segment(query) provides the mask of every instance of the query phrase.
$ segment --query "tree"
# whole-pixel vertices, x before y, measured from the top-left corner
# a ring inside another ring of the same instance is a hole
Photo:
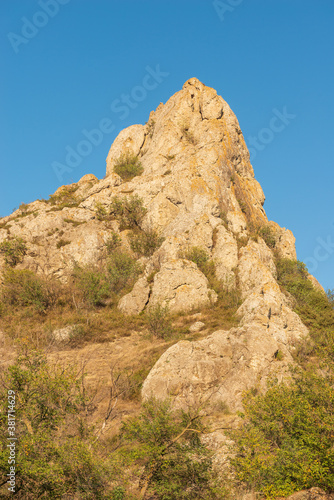
[[[140,499],[145,499],[149,492],[154,493],[159,500],[189,499],[208,499],[221,498],[215,485],[214,474],[210,453],[200,441],[200,435],[204,430],[201,420],[199,411],[172,411],[170,402],[151,399],[144,404],[140,415],[129,420],[123,424],[122,435],[125,442],[122,451],[123,457],[130,462],[134,463],[143,469],[140,482]]]
[[[86,423],[82,413],[89,411],[89,403],[83,391],[81,377],[73,368],[65,368],[57,364],[52,365],[48,364],[45,355],[39,352],[24,349],[13,365],[9,367],[3,375],[0,396],[1,413],[0,418],[0,450],[1,498],[5,498],[8,493],[7,475],[9,471],[8,456],[8,424],[7,417],[9,410],[15,417],[15,438],[15,475],[16,479],[15,492],[17,498],[31,499],[40,498],[71,498],[78,494],[81,499],[103,499],[108,481],[108,465],[101,452],[101,445],[97,448],[92,430]],[[15,398],[15,407],[8,406],[8,402],[13,403],[14,399],[8,399],[9,394]]]

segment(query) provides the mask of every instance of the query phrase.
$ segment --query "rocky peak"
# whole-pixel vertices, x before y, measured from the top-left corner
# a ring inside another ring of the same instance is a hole
[[[240,326],[229,331],[218,331],[198,342],[181,342],[167,350],[150,373],[143,387],[144,398],[153,394],[163,397],[174,393],[176,402],[181,405],[190,392],[194,395],[211,387],[217,378],[224,382],[225,389],[216,393],[215,398],[224,398],[232,408],[240,408],[242,391],[260,378],[263,382],[273,370],[283,373],[291,357],[294,340],[308,331],[293,311],[289,300],[281,291],[277,283],[273,249],[284,258],[296,259],[293,234],[273,222],[268,222],[263,206],[264,196],[260,185],[255,179],[247,148],[236,117],[222,97],[194,77],[184,84],[182,89],[151,113],[147,125],[133,125],[120,132],[111,147],[107,159],[107,177],[99,181],[94,175],[86,175],[77,183],[61,187],[47,200],[40,200],[23,207],[1,221],[0,242],[15,237],[24,238],[28,250],[18,267],[33,269],[39,273],[55,276],[66,282],[75,264],[90,265],[105,259],[106,245],[112,231],[118,234],[130,253],[129,232],[111,212],[113,201],[139,200],[143,207],[143,215],[137,228],[149,239],[156,238],[155,247],[140,259],[143,271],[130,293],[120,299],[118,307],[124,314],[137,314],[156,305],[167,306],[171,313],[187,312],[214,304],[218,296],[199,267],[187,257],[192,248],[200,249],[214,264],[216,277],[229,289],[238,288],[244,301],[238,310]],[[126,181],[117,172],[117,164],[130,156],[134,162],[140,162],[140,174]],[[284,354],[284,362],[275,362],[275,354],[278,350]]]
[[[107,158],[107,175],[112,174],[114,163],[121,153],[127,151],[139,156],[145,171],[140,179],[134,179],[134,187],[140,190],[140,184],[151,185],[154,196],[159,178],[161,180],[159,203],[167,208],[172,203],[178,210],[171,207],[164,211],[164,221],[157,220],[151,222],[165,230],[168,214],[173,221],[177,212],[178,219],[184,220],[184,214],[203,215],[216,218],[220,211],[226,212],[232,231],[239,233],[246,227],[247,219],[260,223],[268,221],[263,208],[264,197],[261,187],[255,179],[249,156],[238,121],[228,105],[213,89],[192,78],[185,83],[182,90],[173,95],[165,105],[160,104],[155,112],[151,112],[149,120],[146,125],[133,125],[122,131],[113,143]]]

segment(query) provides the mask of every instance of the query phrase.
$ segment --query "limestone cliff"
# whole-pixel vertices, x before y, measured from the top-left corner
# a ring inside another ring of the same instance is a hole
[[[185,83],[182,89],[151,113],[147,125],[133,125],[122,131],[111,146],[107,159],[107,177],[100,181],[94,175],[86,175],[76,184],[60,187],[48,201],[40,200],[23,207],[1,221],[0,242],[13,237],[22,237],[27,242],[28,252],[20,266],[58,277],[65,282],[75,263],[84,264],[97,262],[104,257],[105,244],[112,230],[120,233],[125,242],[126,234],[116,220],[106,222],[99,215],[99,210],[106,214],[114,197],[140,196],[147,211],[141,225],[144,230],[155,230],[164,241],[151,257],[142,257],[144,272],[130,293],[120,300],[119,309],[125,314],[137,314],[155,304],[168,305],[170,312],[187,311],[214,303],[217,298],[204,275],[195,264],[183,257],[194,246],[203,249],[215,263],[216,275],[228,288],[239,287],[244,301],[239,309],[240,326],[229,331],[218,331],[198,342],[182,341],[167,350],[151,371],[143,387],[143,396],[155,395],[161,397],[173,395],[176,404],[182,404],[188,399],[215,387],[213,400],[223,400],[233,409],[240,408],[242,391],[260,380],[263,384],[272,370],[281,374],[291,358],[290,352],[296,339],[308,331],[292,309],[288,298],[282,294],[276,280],[273,246],[281,256],[296,259],[293,233],[267,220],[263,205],[265,199],[260,185],[255,179],[248,152],[237,119],[226,102],[211,89],[193,77]],[[144,172],[125,183],[113,170],[118,159],[127,154],[138,156]],[[267,244],[258,231],[256,238],[249,238],[256,228],[269,228],[274,244]],[[284,361],[277,362],[275,354],[282,351]],[[148,285],[147,276],[153,276],[153,281]]]

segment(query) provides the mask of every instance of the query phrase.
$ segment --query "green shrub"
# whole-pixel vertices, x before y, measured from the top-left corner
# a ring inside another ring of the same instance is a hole
[[[328,363],[334,363],[334,339],[332,334],[334,327],[334,311],[333,304],[325,293],[313,287],[312,283],[307,278],[308,272],[304,263],[287,259],[278,259],[276,263],[278,281],[282,288],[291,294],[295,300],[295,310],[300,316],[303,322],[310,329],[310,340],[306,347],[305,342],[301,344],[301,352],[310,356],[312,352]],[[299,359],[300,363],[303,360]]]
[[[232,461],[239,479],[263,493],[268,498],[279,496],[286,496],[296,491],[317,486],[329,491],[334,490],[334,418],[333,413],[334,393],[333,389],[334,383],[333,373],[334,363],[334,305],[322,291],[315,289],[307,277],[308,271],[302,262],[279,258],[276,263],[278,281],[283,291],[288,292],[295,300],[294,309],[309,329],[310,336],[300,341],[295,356],[301,367],[293,372],[290,384],[271,385],[265,395],[248,394],[244,402],[245,414],[245,425],[238,431],[231,434],[236,443],[236,457]],[[322,374],[318,369],[320,365]]]
[[[272,249],[275,248],[276,243],[276,239],[273,231],[271,227],[269,226],[261,226],[258,230],[258,235],[264,240],[268,247]]]
[[[221,281],[216,278],[216,272],[215,265],[213,261],[209,259],[207,252],[203,249],[199,247],[194,246],[186,252],[181,254],[181,257],[191,261],[195,263],[203,274],[207,277],[210,287],[214,289],[217,293],[224,285]]]
[[[168,307],[166,306],[162,306],[161,304],[157,304],[149,308],[146,316],[148,325],[149,332],[159,338],[167,338],[172,332],[172,328],[170,318],[169,320]]]
[[[204,267],[207,262],[209,261],[209,257],[206,251],[200,247],[194,246],[188,251],[183,254],[186,259],[191,261],[195,263],[200,269]]]
[[[333,491],[334,485],[334,417],[332,409],[334,403],[333,378],[323,377],[307,371],[299,371],[294,374],[290,385],[272,385],[265,395],[255,395],[249,392],[243,403],[245,423],[241,430],[232,432],[231,436],[236,444],[236,456],[231,461],[239,480],[261,492],[268,498],[274,498],[278,496],[287,496],[296,491],[318,486],[328,491]]]
[[[22,238],[14,237],[15,238],[8,239],[0,243],[0,253],[4,254],[6,264],[12,267],[14,267],[19,263],[23,262],[23,258],[27,252],[27,247],[25,242]]]
[[[110,212],[116,219],[120,225],[120,230],[129,229],[140,228],[141,222],[147,211],[147,209],[143,205],[143,200],[136,195],[131,195],[131,196],[121,199],[115,196],[112,200],[110,208]]]
[[[8,458],[8,423],[6,418],[8,411],[8,389],[15,398],[15,415],[16,489],[15,497],[27,499],[38,498],[63,498],[106,499],[110,470],[93,433],[86,423],[85,418],[89,402],[84,392],[81,377],[75,373],[74,369],[56,365],[48,365],[45,356],[37,352],[25,351],[4,373],[0,391],[0,430],[0,452],[1,498],[13,497],[7,490]]]
[[[7,268],[3,275],[3,283],[1,299],[5,304],[16,306],[32,306],[39,311],[44,311],[55,304],[59,295],[59,289],[56,283],[48,282],[29,270],[16,270]]]
[[[78,290],[81,292],[86,303],[91,306],[98,306],[103,305],[105,299],[111,295],[112,290],[106,274],[103,270],[93,266],[81,267],[77,265],[74,269],[73,275],[75,284]]]
[[[117,174],[124,180],[129,180],[136,176],[143,174],[143,168],[139,159],[136,155],[129,153],[125,153],[120,156],[115,162],[113,170]]]
[[[74,269],[73,276],[75,285],[77,289],[82,295],[86,303],[90,306],[104,306],[106,299],[113,298],[114,295],[127,293],[133,286],[138,276],[142,271],[141,267],[132,256],[116,247],[109,256],[107,260],[103,265],[97,266],[90,266],[80,267],[78,264]]]
[[[142,271],[141,267],[135,259],[125,252],[119,251],[115,251],[109,258],[107,264],[107,279],[114,293],[118,293],[122,292],[125,293],[131,289],[135,282],[138,276]]]
[[[112,254],[117,248],[121,246],[122,242],[121,238],[118,233],[112,232],[110,237],[105,244],[106,246],[107,251],[108,255]]]
[[[160,247],[164,240],[164,238],[159,236],[158,232],[154,230],[148,230],[146,231],[140,231],[134,232],[129,236],[131,249],[140,256],[150,256],[154,253],[156,249]]]
[[[169,402],[152,399],[144,403],[141,414],[137,417],[129,419],[123,424],[122,433],[125,445],[121,451],[126,463],[135,463],[142,472],[140,498],[156,498],[160,500],[169,500],[178,499],[182,500],[215,499],[221,499],[225,497],[214,487],[215,480],[210,453],[201,443],[199,436],[203,428],[198,414],[181,411],[173,411]]]
[[[106,209],[100,202],[96,202],[95,205],[95,211],[97,219],[101,221],[107,219],[108,217],[108,213]]]

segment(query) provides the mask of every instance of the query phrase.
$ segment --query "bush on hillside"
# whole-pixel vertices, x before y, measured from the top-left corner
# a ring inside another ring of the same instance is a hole
[[[236,444],[236,455],[231,462],[235,469],[238,479],[270,498],[289,495],[293,492],[317,486],[332,492],[334,488],[334,437],[333,433],[334,423],[333,407],[334,403],[333,378],[320,376],[308,371],[299,371],[294,374],[291,384],[272,385],[265,395],[255,395],[250,392],[243,402],[245,423],[241,430],[232,432],[231,436]]]
[[[138,276],[142,271],[141,267],[133,257],[116,246],[104,264],[99,266],[89,266],[81,267],[77,264],[74,270],[73,275],[75,285],[82,295],[85,302],[90,306],[96,307],[104,305],[106,299],[110,298],[114,295],[124,294],[131,290]]]
[[[5,259],[5,263],[11,267],[15,267],[17,264],[22,262],[23,258],[27,252],[27,248],[26,244],[22,238],[15,237],[6,240],[0,243],[0,252],[4,255]]]
[[[224,498],[224,492],[215,486],[215,475],[212,464],[212,460],[209,452],[201,442],[199,437],[203,429],[203,425],[197,412],[173,411],[170,402],[152,399],[143,404],[141,414],[126,421],[122,428],[122,435],[125,445],[121,451],[125,464],[135,464],[141,474],[141,491],[140,498],[154,497],[158,500],[171,500],[175,499],[186,500],[211,499],[211,500]]]
[[[334,310],[332,301],[328,299],[325,293],[315,288],[307,277],[309,273],[302,262],[279,258],[276,262],[278,281],[282,289],[292,295],[295,300],[295,309],[310,332],[309,337],[300,341],[295,356],[301,367],[293,372],[290,383],[272,384],[265,396],[251,391],[244,400],[244,415],[245,423],[242,428],[230,434],[236,443],[235,457],[232,461],[238,478],[269,498],[288,495],[296,491],[316,486],[332,492],[334,488],[334,417],[333,413],[334,397],[334,380],[333,376],[334,360]],[[323,368],[322,373],[318,371],[319,365]]]
[[[106,460],[96,442],[92,429],[86,424],[84,415],[89,409],[87,397],[83,391],[81,377],[77,375],[74,369],[56,365],[49,365],[44,355],[36,351],[24,350],[14,363],[5,371],[0,391],[0,450],[1,498],[13,497],[12,493],[7,490],[8,470],[8,422],[6,417],[11,407],[11,403],[15,402],[15,424],[10,426],[16,437],[15,446],[15,475],[16,479],[15,496],[22,499],[45,498],[66,498],[103,499],[110,498],[107,493],[110,470]]]
[[[129,236],[131,249],[139,256],[145,256],[147,257],[152,256],[156,249],[160,247],[164,240],[164,238],[159,236],[158,232],[154,230],[148,230],[144,231],[140,231],[134,232]]]
[[[128,153],[123,154],[116,160],[113,168],[115,173],[119,175],[124,181],[130,180],[134,177],[143,174],[143,168],[139,160],[138,156],[128,152]]]
[[[59,285],[46,280],[40,277],[30,270],[17,270],[8,268],[4,271],[3,278],[3,285],[1,293],[1,300],[6,304],[14,306],[22,306],[20,307],[32,306],[39,311],[44,311],[55,304],[59,296],[60,292]]]
[[[120,230],[140,228],[141,222],[147,211],[147,209],[143,205],[143,200],[136,195],[132,195],[125,198],[118,198],[117,196],[113,198],[111,203],[110,210],[110,214],[114,216],[120,225]]]

